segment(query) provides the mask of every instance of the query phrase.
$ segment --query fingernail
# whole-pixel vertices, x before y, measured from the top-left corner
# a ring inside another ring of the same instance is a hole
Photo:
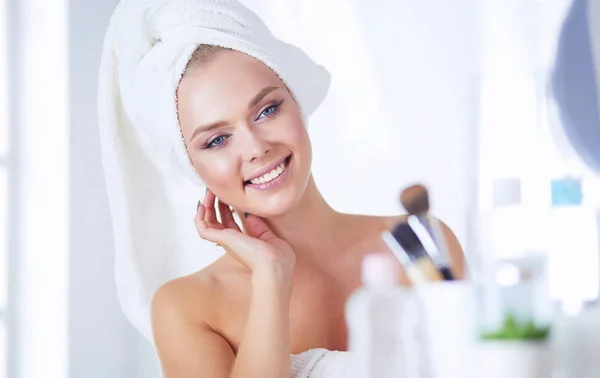
[[[246,213],[245,211],[244,216],[246,219],[249,214],[248,212],[247,212]]]
[[[201,201],[199,200],[197,204],[197,211],[198,211],[200,204],[201,206]]]

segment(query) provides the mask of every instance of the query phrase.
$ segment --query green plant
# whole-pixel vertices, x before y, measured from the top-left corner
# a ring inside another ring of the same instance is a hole
[[[484,340],[516,340],[539,341],[545,340],[549,335],[550,331],[550,327],[546,325],[536,325],[532,319],[525,322],[519,322],[514,315],[509,313],[505,317],[501,328],[495,331],[488,331],[484,332],[479,336]]]

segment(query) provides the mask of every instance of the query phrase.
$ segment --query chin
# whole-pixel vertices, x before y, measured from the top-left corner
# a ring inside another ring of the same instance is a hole
[[[281,192],[281,195],[274,196],[268,199],[265,199],[254,201],[251,213],[252,213],[263,218],[276,218],[284,215],[295,209],[300,201],[300,196],[296,195],[284,195]]]

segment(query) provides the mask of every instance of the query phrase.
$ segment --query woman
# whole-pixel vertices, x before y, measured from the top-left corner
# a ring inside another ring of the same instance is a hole
[[[334,211],[321,196],[311,174],[311,144],[306,131],[306,120],[326,96],[330,76],[298,49],[274,38],[259,18],[234,0],[122,0],[112,17],[106,37],[100,71],[99,94],[99,115],[105,174],[115,234],[116,277],[120,300],[126,316],[147,337],[154,339],[165,377],[290,377],[301,353],[321,348],[343,351],[347,348],[344,305],[350,293],[360,285],[359,267],[364,254],[388,250],[379,235],[404,218],[351,215]],[[221,246],[225,254],[209,266],[192,260],[207,250],[208,243],[200,244],[200,238]],[[452,232],[445,227],[456,276],[462,277],[462,251]],[[197,199],[197,185],[207,188],[195,214],[195,227],[187,213]],[[241,223],[236,225],[234,212]]]
[[[290,353],[296,354],[314,348],[346,350],[344,305],[350,293],[360,285],[360,261],[367,252],[388,250],[379,236],[403,218],[377,217],[338,213],[330,207],[320,194],[311,174],[311,145],[298,107],[292,95],[274,72],[257,60],[240,52],[201,45],[190,61],[181,81],[177,95],[181,131],[191,162],[208,189],[195,217],[198,234],[204,239],[221,245],[228,253],[210,266],[192,275],[169,282],[158,291],[153,301],[152,315],[155,340],[165,377],[286,377],[290,377]],[[446,227],[455,274],[462,276],[462,251],[453,233]],[[230,206],[244,215],[244,234],[235,222]]]

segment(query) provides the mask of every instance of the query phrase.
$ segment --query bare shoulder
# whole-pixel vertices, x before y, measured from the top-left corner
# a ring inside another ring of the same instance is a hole
[[[153,335],[157,351],[165,377],[188,376],[192,372],[198,376],[227,376],[234,357],[234,351],[226,338],[213,327],[215,312],[224,296],[224,289],[231,280],[228,275],[236,275],[234,269],[218,262],[197,273],[170,281],[162,286],[153,297],[151,311]]]
[[[184,321],[192,323],[199,323],[209,318],[208,313],[211,306],[214,290],[218,285],[218,281],[215,275],[211,272],[211,268],[183,277],[170,281],[160,287],[155,294],[152,301],[152,313],[153,323],[160,322],[160,318],[176,318],[180,321]]]
[[[407,219],[407,215],[387,216],[363,215],[353,215],[356,221],[360,224],[363,229],[381,231],[392,229],[396,225],[401,222],[405,222]]]
[[[157,317],[177,317],[179,320],[194,324],[209,323],[213,312],[227,287],[231,277],[240,276],[240,269],[229,263],[224,257],[200,271],[168,282],[159,288],[152,299],[152,315],[154,324]]]

